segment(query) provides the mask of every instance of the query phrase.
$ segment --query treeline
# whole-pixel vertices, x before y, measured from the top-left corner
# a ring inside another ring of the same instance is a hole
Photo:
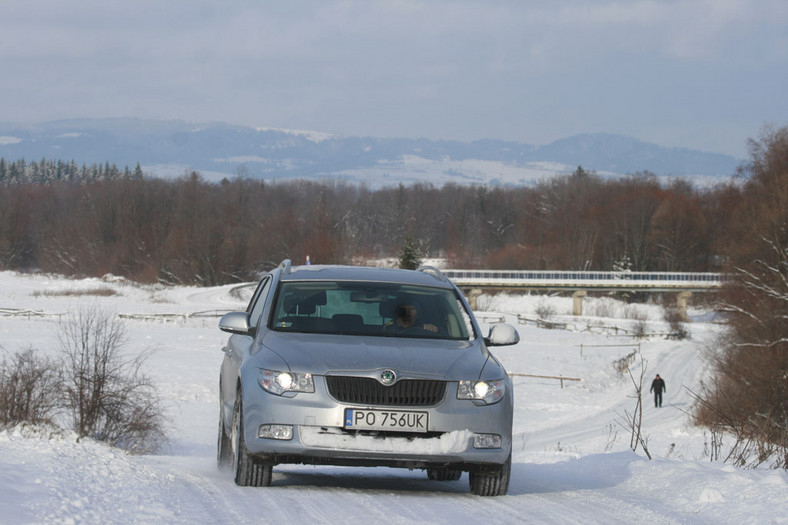
[[[127,167],[120,169],[114,164],[93,164],[89,166],[85,164],[80,166],[75,162],[54,161],[43,159],[39,162],[27,162],[23,159],[11,162],[7,162],[4,158],[0,158],[0,186],[26,184],[49,184],[61,182],[84,183],[112,180],[121,180],[140,179],[144,177],[139,162],[133,171]]]
[[[574,173],[528,188],[470,187],[450,184],[439,188],[428,184],[374,190],[340,183],[299,181],[274,183],[239,178],[215,184],[204,181],[196,172],[173,181],[134,176],[92,181],[0,185],[0,267],[82,275],[118,274],[143,282],[160,281],[209,285],[249,279],[255,272],[273,266],[285,257],[301,262],[307,254],[316,263],[349,263],[362,259],[397,256],[407,238],[414,243],[422,257],[447,257],[453,267],[514,269],[647,270],[717,271],[729,255],[732,240],[729,233],[730,211],[742,195],[737,185],[727,184],[702,190],[680,180],[663,188],[652,174],[644,173],[609,181],[578,168]]]

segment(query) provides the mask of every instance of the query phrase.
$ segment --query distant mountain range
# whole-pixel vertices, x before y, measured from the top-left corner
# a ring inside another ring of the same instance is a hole
[[[648,170],[660,177],[687,177],[697,181],[721,181],[734,174],[741,161],[731,156],[686,149],[666,148],[629,137],[609,134],[582,134],[540,146],[495,140],[459,141],[334,136],[317,132],[248,127],[217,123],[196,124],[179,121],[160,121],[133,119],[56,120],[32,125],[0,123],[0,156],[8,160],[73,160],[80,164],[109,163],[133,168],[138,162],[148,176],[173,177],[196,171],[209,181],[238,176],[263,179],[332,179],[378,187],[402,183],[528,185],[554,176],[573,172],[579,165],[602,176],[620,176]]]

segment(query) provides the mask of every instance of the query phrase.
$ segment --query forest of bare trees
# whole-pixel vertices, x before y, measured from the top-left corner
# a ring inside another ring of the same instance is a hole
[[[573,173],[530,187],[473,187],[450,184],[440,187],[424,184],[375,190],[334,182],[268,182],[239,178],[210,184],[194,173],[172,180],[141,177],[137,169],[115,177],[89,177],[64,179],[15,175],[16,183],[0,184],[0,268],[34,270],[72,275],[121,275],[144,283],[157,281],[211,285],[243,280],[287,257],[300,262],[308,255],[317,263],[347,263],[365,259],[397,256],[406,238],[412,239],[422,257],[446,257],[453,267],[513,269],[656,270],[717,271],[730,254],[731,209],[742,195],[739,185],[728,183],[702,190],[680,180],[664,187],[648,172],[608,181],[580,167]],[[24,164],[27,171],[44,172],[37,163]]]

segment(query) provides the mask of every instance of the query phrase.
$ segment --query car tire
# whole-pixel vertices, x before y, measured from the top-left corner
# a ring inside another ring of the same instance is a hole
[[[428,479],[436,481],[454,481],[459,480],[462,474],[462,471],[448,468],[428,468],[427,471]]]
[[[470,491],[474,494],[481,496],[498,496],[507,494],[511,470],[511,452],[509,456],[501,466],[500,470],[496,472],[486,473],[481,473],[469,472],[469,479]]]
[[[245,444],[241,392],[239,391],[237,396],[233,413],[232,440],[232,458],[234,469],[234,477],[236,485],[241,486],[251,486],[255,487],[270,486],[272,479],[272,466],[259,463],[249,454]]]
[[[224,412],[222,403],[220,401],[220,411],[218,428],[217,451],[217,465],[219,469],[225,470],[229,470],[233,464],[233,450],[231,440],[225,431],[224,424]]]

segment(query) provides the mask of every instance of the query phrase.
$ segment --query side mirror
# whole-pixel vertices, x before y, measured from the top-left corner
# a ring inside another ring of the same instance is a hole
[[[219,327],[222,331],[234,334],[247,335],[252,335],[251,330],[252,332],[249,322],[249,315],[245,312],[229,312],[222,317],[219,323]]]
[[[514,345],[520,341],[519,332],[511,325],[503,323],[501,324],[495,324],[491,326],[489,334],[485,339],[486,344],[490,346],[501,346]]]

